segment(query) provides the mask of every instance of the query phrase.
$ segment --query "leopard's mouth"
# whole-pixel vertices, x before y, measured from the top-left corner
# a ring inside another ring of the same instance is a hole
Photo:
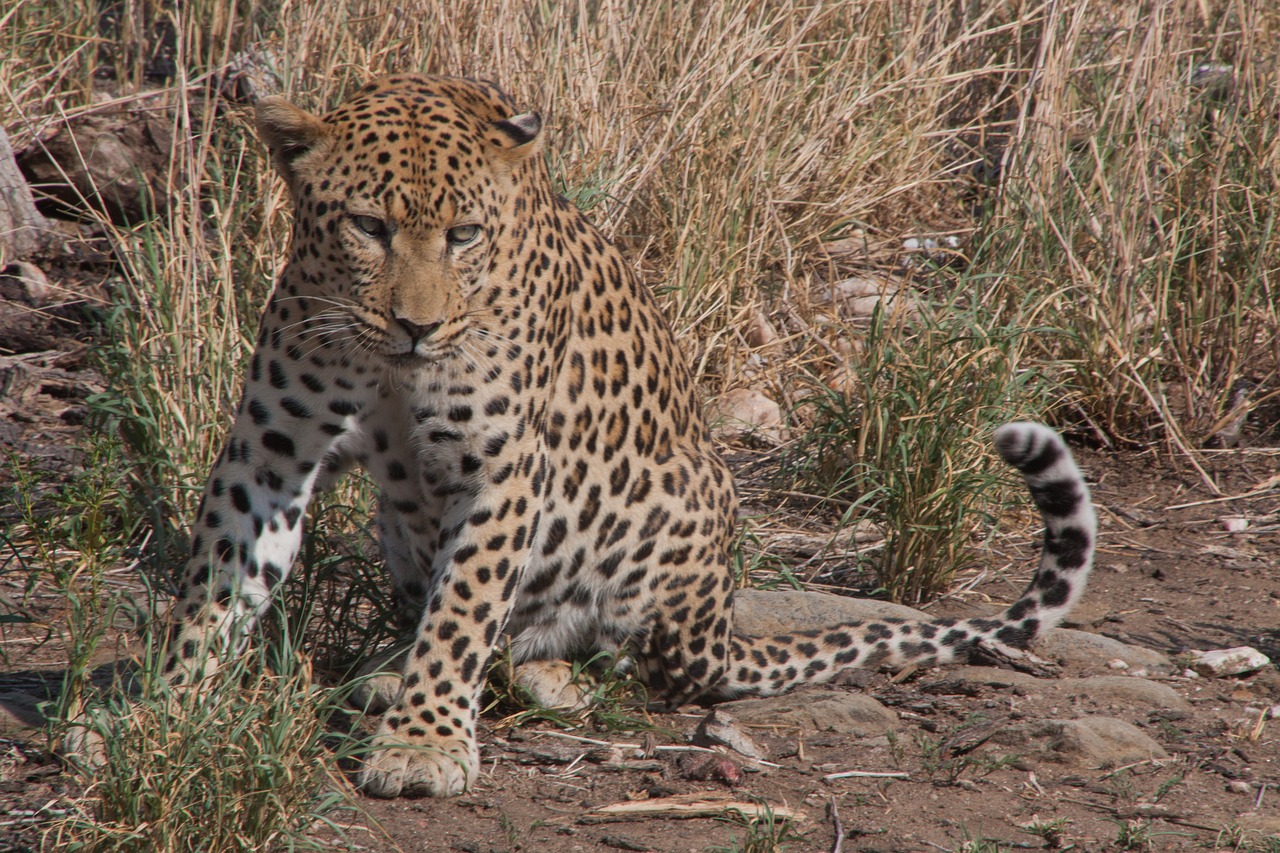
[[[429,347],[421,343],[415,346],[403,341],[397,342],[385,342],[381,354],[383,359],[390,365],[397,368],[412,368],[440,362],[449,359],[456,351],[458,347],[446,342],[434,342]]]

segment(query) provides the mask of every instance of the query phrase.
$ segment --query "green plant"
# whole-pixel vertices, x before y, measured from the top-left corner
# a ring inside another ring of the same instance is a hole
[[[797,451],[808,490],[850,501],[850,511],[871,517],[886,531],[885,544],[872,564],[878,583],[892,601],[920,602],[943,591],[956,570],[970,564],[976,519],[989,514],[999,498],[1002,473],[993,463],[989,436],[995,425],[1013,418],[1031,390],[1031,375],[1016,368],[1024,330],[995,325],[985,310],[950,307],[945,320],[922,315],[913,323],[878,307],[862,337],[861,353],[850,359],[848,384],[839,390],[822,385],[801,404],[812,411],[813,426]]]
[[[581,706],[576,708],[545,708],[538,704],[517,681],[509,647],[504,647],[491,664],[488,683],[493,697],[485,712],[500,708],[508,713],[494,726],[499,729],[514,728],[539,722],[545,722],[568,729],[587,726],[606,731],[652,730],[656,726],[643,709],[647,703],[647,693],[643,684],[636,680],[632,671],[611,654],[598,653],[588,660],[571,662],[570,680],[585,692]]]
[[[790,820],[785,818],[778,818],[769,804],[761,802],[759,813],[749,816],[740,812],[731,812],[720,820],[744,827],[747,832],[740,839],[736,834],[732,836],[728,845],[707,848],[707,853],[783,853],[791,845],[805,840]]]
[[[1062,849],[1066,838],[1067,831],[1071,823],[1069,819],[1063,817],[1049,820],[1034,819],[1030,822],[1020,827],[1023,831],[1042,839],[1047,849],[1055,850]]]
[[[132,601],[126,589],[113,582],[108,574],[135,552],[141,534],[136,507],[127,488],[128,467],[119,443],[106,434],[97,434],[83,444],[81,466],[53,489],[54,476],[25,459],[12,454],[8,460],[13,480],[5,491],[5,504],[16,509],[17,520],[4,534],[10,558],[25,574],[24,594],[9,605],[6,624],[47,625],[45,640],[55,642],[66,654],[63,684],[57,698],[55,716],[63,719],[89,688],[94,663],[99,660],[105,644],[146,617],[146,608]],[[52,613],[30,601],[37,590],[52,590],[57,609]]]
[[[87,793],[80,812],[54,821],[45,836],[56,849],[99,851],[257,850],[268,846],[298,849],[328,849],[314,835],[320,825],[341,838],[342,832],[330,816],[334,809],[351,806],[351,788],[338,766],[355,761],[364,747],[349,733],[355,721],[342,704],[346,693],[317,686],[296,641],[284,630],[281,643],[263,643],[233,659],[192,689],[175,690],[157,673],[164,649],[150,645],[133,679],[135,692],[118,686],[103,702],[89,701],[80,720],[70,723],[103,743],[102,764],[76,767]]]
[[[956,853],[1000,853],[1004,849],[998,840],[982,837],[975,839],[966,838],[956,849]]]
[[[1153,849],[1154,837],[1150,820],[1141,819],[1122,822],[1115,821],[1118,827],[1117,835],[1114,843],[1120,850],[1148,850]]]

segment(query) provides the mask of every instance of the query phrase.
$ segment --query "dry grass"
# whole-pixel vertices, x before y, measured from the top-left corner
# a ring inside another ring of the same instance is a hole
[[[394,69],[487,76],[548,117],[555,168],[568,189],[622,242],[660,293],[710,395],[742,382],[745,331],[758,309],[792,334],[790,357],[813,355],[810,293],[852,270],[889,265],[902,238],[922,233],[975,235],[961,250],[997,277],[983,287],[998,298],[1038,291],[1047,299],[1037,320],[1070,331],[1079,341],[1040,353],[1070,404],[1060,417],[1093,422],[1100,434],[1144,441],[1156,422],[1194,445],[1228,411],[1231,388],[1276,334],[1275,243],[1268,202],[1276,167],[1274,58],[1277,15],[1240,2],[1185,4],[994,3],[966,8],[868,4],[703,2],[692,5],[457,3],[266,4],[205,1],[162,16],[150,2],[124,3],[109,39],[95,39],[94,20],[53,4],[20,3],[0,25],[10,58],[0,69],[6,123],[20,142],[59,112],[73,114],[90,103],[91,70],[105,61],[127,96],[142,77],[142,60],[167,43],[176,58],[176,78],[164,94],[175,115],[174,171],[183,195],[142,252],[147,229],[118,236],[128,285],[171,292],[146,341],[175,356],[160,409],[174,414],[158,431],[168,444],[200,448],[176,468],[195,472],[218,444],[204,427],[230,398],[255,311],[287,236],[279,188],[246,135],[244,110],[205,110],[202,84],[236,52],[256,46],[272,57],[288,94],[320,110],[371,75]],[[832,264],[821,243],[853,232],[869,246]],[[769,379],[781,387],[789,374],[784,361]],[[199,328],[199,348],[181,339]]]

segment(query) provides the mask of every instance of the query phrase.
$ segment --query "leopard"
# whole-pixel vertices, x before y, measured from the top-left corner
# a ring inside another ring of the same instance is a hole
[[[1022,475],[1045,528],[1040,562],[1025,592],[1002,614],[988,618],[860,621],[761,637],[734,631],[734,552],[739,507],[733,476],[710,436],[692,373],[652,289],[586,215],[559,194],[544,152],[543,120],[488,81],[404,73],[377,78],[322,116],[273,95],[255,104],[256,129],[292,200],[292,242],[265,309],[230,430],[211,470],[191,528],[191,550],[169,611],[163,678],[192,690],[247,641],[294,567],[312,498],[353,467],[364,467],[379,493],[374,520],[391,589],[405,614],[407,647],[356,782],[369,797],[453,796],[475,784],[480,767],[476,730],[487,666],[500,645],[534,675],[604,651],[626,661],[653,697],[672,706],[774,694],[827,681],[849,668],[932,665],[967,659],[983,648],[1021,649],[1063,619],[1083,592],[1093,562],[1096,522],[1084,476],[1058,432],[1034,421],[1004,424],[993,435],[997,452]]]

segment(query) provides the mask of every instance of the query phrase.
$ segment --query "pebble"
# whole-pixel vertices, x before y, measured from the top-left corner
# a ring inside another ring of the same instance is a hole
[[[763,438],[773,443],[782,443],[784,428],[780,406],[757,389],[740,388],[728,392],[712,403],[709,413],[714,432],[721,438],[728,439],[751,435]]]
[[[700,722],[694,737],[695,744],[702,746],[724,746],[753,759],[762,759],[766,757],[766,751],[758,745],[732,716],[721,708],[714,709]]]
[[[748,345],[754,348],[764,347],[777,341],[778,334],[763,312],[758,310],[753,314],[751,323],[746,332],[746,338]]]
[[[1202,676],[1211,677],[1225,677],[1253,672],[1269,665],[1272,661],[1266,655],[1251,647],[1238,647],[1229,649],[1205,651],[1192,651],[1191,667]]]

